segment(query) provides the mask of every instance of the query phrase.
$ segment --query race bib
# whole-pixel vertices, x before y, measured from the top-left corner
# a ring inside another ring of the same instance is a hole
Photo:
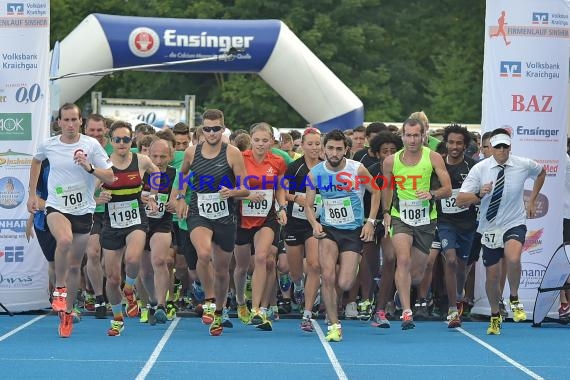
[[[294,202],[292,212],[292,216],[299,219],[307,220],[305,213],[305,207],[301,206]],[[322,208],[322,199],[320,194],[315,194],[313,209],[317,218],[319,216]],[[300,196],[305,196],[305,193],[299,192],[295,192],[295,196],[299,195]]]
[[[460,189],[454,189],[452,190],[452,194],[449,198],[441,199],[441,201],[440,199],[442,212],[446,214],[451,214],[460,213],[468,210],[464,208],[457,207],[456,203],[456,199],[459,193]]]
[[[218,219],[229,215],[229,212],[227,199],[221,199],[220,194],[218,193],[197,193],[197,202],[199,213],[199,215],[208,219]]]
[[[270,210],[273,200],[273,188],[268,190],[256,190],[251,192],[255,193],[259,193],[263,194],[264,199],[260,202],[253,202],[249,200],[242,200],[242,216],[259,217],[263,217],[267,216]]]
[[[496,229],[485,232],[482,235],[481,243],[488,248],[492,249],[501,248],[505,247],[504,246],[503,236],[505,231],[499,228],[496,228]]]
[[[165,212],[166,206],[167,202],[168,204],[168,199],[169,195],[168,194],[164,194],[158,193],[156,203],[157,201],[157,213],[151,214],[151,210],[147,202],[146,206],[145,204],[145,209],[146,215],[150,218],[159,219],[163,217]],[[142,194],[143,196],[147,196],[151,193],[143,190]]]
[[[430,223],[429,212],[429,201],[419,200],[400,200],[399,205],[400,219],[405,223],[411,226],[415,226],[426,225]]]
[[[70,213],[74,211],[84,209],[87,205],[87,198],[85,197],[87,193],[87,188],[86,183],[82,182],[78,182],[70,184],[60,185],[55,187],[57,197],[59,206],[59,211],[66,213]]]
[[[141,224],[141,216],[139,212],[139,205],[138,200],[128,200],[130,201],[116,202],[112,202],[108,203],[108,209],[111,227],[116,228],[125,228],[136,225]]]
[[[355,218],[352,206],[351,198],[347,197],[342,198],[334,199],[326,199],[322,200],[323,202],[325,222],[330,225],[340,225],[349,224],[355,222]]]

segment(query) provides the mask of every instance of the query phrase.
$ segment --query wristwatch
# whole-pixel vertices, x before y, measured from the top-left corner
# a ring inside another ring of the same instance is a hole
[[[369,218],[365,221],[372,223],[372,224],[375,228],[377,226],[377,222],[379,222],[375,219]]]
[[[181,193],[177,194],[175,199],[178,200],[186,199],[185,198],[185,194],[179,194]]]
[[[90,174],[93,174],[95,170],[95,166],[94,168],[93,164],[90,164],[90,170],[88,170],[86,171]]]
[[[157,197],[156,194],[149,194],[148,198],[153,200],[156,202],[157,201]]]
[[[278,213],[279,212],[283,210],[287,211],[286,210],[287,206],[285,205],[280,205],[278,209]]]
[[[430,199],[435,200],[436,198],[435,191],[431,190],[429,192],[432,198]]]

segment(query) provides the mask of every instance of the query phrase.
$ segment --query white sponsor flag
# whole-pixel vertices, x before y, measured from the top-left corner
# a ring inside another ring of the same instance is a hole
[[[29,215],[26,208],[30,164],[35,148],[39,142],[49,136],[48,100],[49,42],[50,8],[49,0],[0,2],[0,206],[0,301],[12,312],[32,310],[49,306],[47,289],[48,285],[47,263],[35,238],[29,244],[25,236],[26,221]]]
[[[527,311],[527,318],[531,318],[538,287],[551,257],[562,241],[562,222],[563,198],[564,180],[566,161],[565,157],[568,119],[569,10],[567,0],[487,0],[486,11],[482,120],[482,132],[501,127],[507,128],[512,134],[512,154],[534,159],[546,168],[547,178],[537,200],[538,216],[526,222],[528,230],[521,259],[522,271],[518,296]],[[480,259],[477,268],[474,313],[490,315],[490,309],[485,290],[485,270]],[[534,182],[528,181],[525,188],[526,200]],[[509,287],[507,282],[503,295],[508,305]]]

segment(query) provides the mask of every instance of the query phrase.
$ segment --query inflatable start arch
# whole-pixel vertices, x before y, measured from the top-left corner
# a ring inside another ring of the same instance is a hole
[[[236,48],[239,52],[233,61],[215,61],[165,66],[152,70],[188,72],[226,72],[257,73],[303,117],[310,123],[324,131],[336,128],[347,129],[363,124],[363,103],[304,45],[284,23],[278,20],[225,20],[169,19],[92,14],[83,20],[60,44],[59,75],[132,66],[211,57],[226,52],[231,48]],[[60,98],[64,101],[76,101],[101,78],[94,76],[58,79]]]

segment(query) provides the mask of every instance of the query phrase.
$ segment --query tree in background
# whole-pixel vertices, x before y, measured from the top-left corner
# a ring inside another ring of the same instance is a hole
[[[457,121],[467,123],[480,123],[485,5],[482,1],[460,2],[449,0],[413,0],[404,2],[396,0],[292,0],[287,2],[266,0],[195,0],[191,1],[167,0],[101,0],[94,3],[87,0],[51,0],[51,42],[65,38],[87,15],[94,13],[154,17],[218,19],[280,19],[364,102],[365,120],[402,121],[413,111],[423,109],[433,122]],[[95,85],[92,91],[101,91],[105,97],[165,99],[181,99],[186,94],[196,94],[198,114],[202,109],[214,106],[224,109],[228,126],[240,129],[262,119],[279,128],[302,127],[307,123],[256,74],[202,74],[139,72],[132,71],[108,76]],[[89,92],[77,102],[84,107],[90,100]]]

